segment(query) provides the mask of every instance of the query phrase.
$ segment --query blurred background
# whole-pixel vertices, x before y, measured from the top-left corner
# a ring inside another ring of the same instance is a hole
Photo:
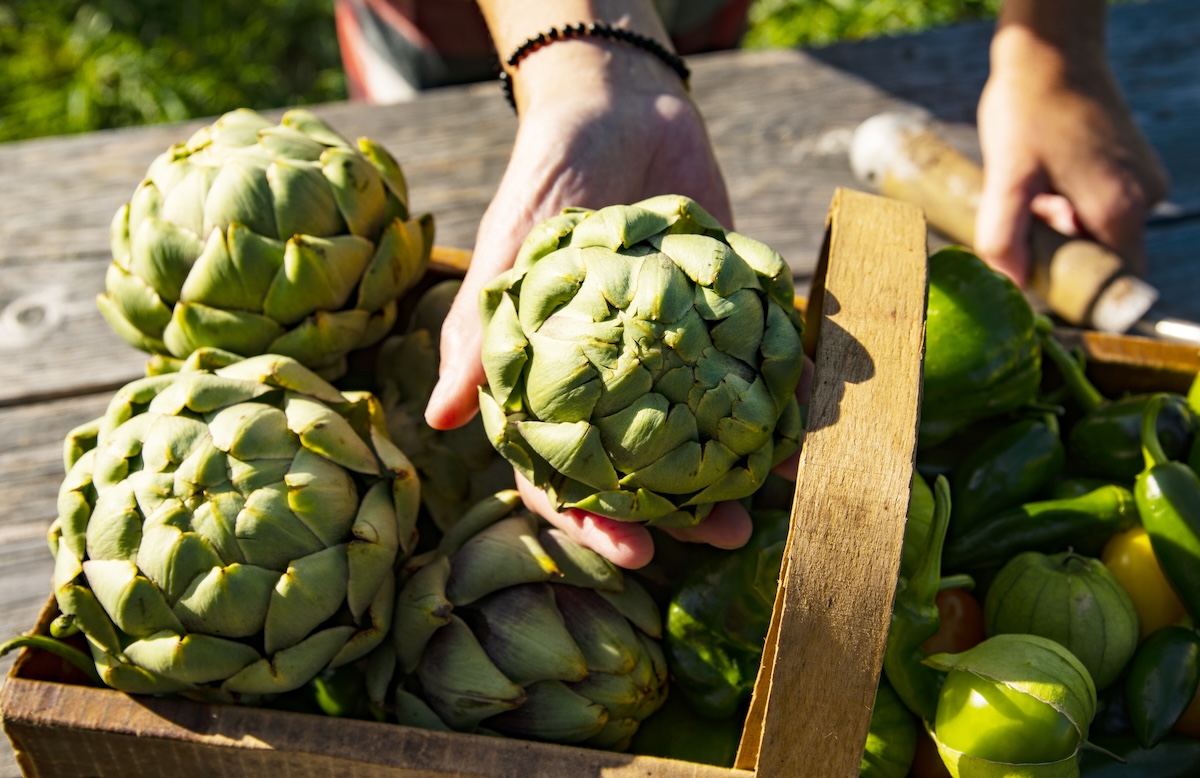
[[[0,142],[210,116],[241,106],[262,109],[343,100],[347,93],[334,24],[333,0],[211,0],[190,3],[168,0],[5,0],[0,3]],[[998,0],[753,0],[743,44],[746,48],[818,46],[838,41],[906,32],[995,15]]]

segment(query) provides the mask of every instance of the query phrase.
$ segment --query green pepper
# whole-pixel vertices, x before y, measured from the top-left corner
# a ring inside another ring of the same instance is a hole
[[[1195,413],[1200,415],[1200,374],[1198,374],[1189,389],[1187,396],[1187,402],[1190,409]]]
[[[918,471],[914,473],[906,519],[900,567],[900,575],[905,578],[909,577],[923,558],[927,539],[932,527],[934,512],[934,495],[928,484]]]
[[[1200,636],[1193,630],[1176,626],[1169,626],[1156,631],[1139,646],[1129,668],[1125,683],[1127,704],[1134,733],[1143,747],[1151,749],[1165,737],[1190,703],[1200,684]]]
[[[961,248],[946,248],[930,256],[924,370],[924,390],[918,442],[925,448],[947,439],[974,422],[1017,409],[1035,400],[1041,377],[1041,354],[1034,324],[1034,315],[1024,295],[1009,278],[991,269],[977,257]]]
[[[1091,742],[1107,752],[1084,750],[1079,765],[1081,778],[1184,778],[1195,778],[1200,771],[1200,739],[1174,736],[1165,739],[1152,749],[1143,749],[1134,737],[1126,736],[1099,738]],[[1109,754],[1116,755],[1121,761],[1114,761]]]
[[[1167,395],[1159,395],[1147,407],[1143,422],[1142,441],[1145,469],[1137,478],[1135,489],[1138,510],[1161,568],[1193,618],[1200,618],[1200,477],[1187,465],[1171,460],[1161,444],[1156,431],[1158,412],[1170,402]]]
[[[916,753],[918,730],[912,715],[891,687],[881,679],[872,711],[867,738],[860,765],[860,778],[905,778],[908,774]]]
[[[950,528],[950,537],[960,536],[988,515],[993,515],[1038,497],[1059,474],[1064,464],[1065,452],[1060,438],[1057,417],[1051,413],[1039,417],[1020,419],[988,438],[966,457],[954,474],[952,481],[953,509]]]
[[[741,548],[721,555],[697,566],[683,578],[667,609],[665,648],[678,689],[682,691],[701,714],[718,719],[732,715],[753,690],[772,613],[781,562],[789,524],[789,513],[781,511],[755,512],[755,530],[749,542]]]
[[[722,767],[733,767],[744,723],[744,716],[735,714],[719,719],[713,719],[698,713],[688,702],[684,695],[669,694],[663,706],[640,724],[628,750],[635,754],[667,758]]]
[[[1059,552],[1072,547],[1083,555],[1097,556],[1106,541],[1115,533],[1129,528],[1137,523],[1138,513],[1133,494],[1125,487],[1109,484],[1075,498],[1031,502],[989,518],[946,544],[944,562],[947,569],[968,571],[1000,566],[1017,553],[1024,551]]]
[[[949,484],[945,477],[939,475],[934,484],[935,505],[931,530],[927,538],[922,558],[909,578],[900,580],[895,599],[884,655],[883,669],[889,683],[908,708],[925,720],[931,721],[936,713],[939,688],[943,674],[923,663],[929,654],[921,645],[938,631],[941,619],[935,600],[941,585],[942,551],[949,523],[951,505]]]
[[[1142,468],[1142,420],[1147,406],[1156,395],[1148,394],[1133,395],[1114,401],[1107,400],[1085,376],[1079,364],[1053,336],[1052,327],[1046,319],[1039,317],[1038,323],[1043,353],[1055,363],[1084,415],[1072,425],[1067,436],[1067,457],[1072,469],[1082,474],[1129,482],[1134,480]],[[1192,444],[1196,425],[1195,416],[1182,395],[1171,394],[1167,411],[1158,417],[1157,430],[1161,445],[1171,459],[1183,459]]]
[[[1050,498],[1055,500],[1079,497],[1102,487],[1113,483],[1112,480],[1087,476],[1076,476],[1062,479],[1055,483],[1050,491]]]

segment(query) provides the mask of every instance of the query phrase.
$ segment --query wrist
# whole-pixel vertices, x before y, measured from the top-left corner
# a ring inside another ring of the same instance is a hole
[[[990,50],[992,72],[1002,75],[1015,74],[1038,78],[1045,81],[1054,80],[1066,81],[1091,78],[1094,73],[1107,70],[1105,39],[1106,0],[1006,0],[1001,9]]]
[[[507,68],[518,114],[546,102],[611,100],[619,96],[646,96],[671,95],[686,99],[687,89],[684,76],[659,55],[628,43],[590,35],[555,41],[550,45],[540,46],[522,58],[516,66]]]

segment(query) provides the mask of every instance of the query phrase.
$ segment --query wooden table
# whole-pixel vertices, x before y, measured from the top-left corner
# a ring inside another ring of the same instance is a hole
[[[0,452],[0,641],[29,627],[48,594],[52,563],[43,535],[56,513],[55,499],[62,472],[61,442],[67,430],[102,413],[112,390],[141,375],[145,356],[118,339],[99,316],[94,303],[108,263],[108,225],[115,210],[129,198],[152,158],[204,122],[0,145],[0,438],[6,445]],[[692,58],[693,84],[729,185],[738,229],[775,247],[788,259],[803,284],[813,269],[830,198],[835,186],[856,186],[845,155],[852,131],[863,119],[884,110],[924,109],[942,122],[951,140],[976,157],[975,104],[986,75],[990,23],[976,23],[911,36],[835,46],[815,51],[730,52]],[[1200,157],[1194,141],[1200,125],[1200,5],[1191,0],[1155,0],[1113,8],[1110,19],[1110,50],[1116,71],[1138,119],[1166,162],[1174,181],[1170,200],[1152,216],[1147,240],[1151,281],[1161,289],[1160,312],[1200,320]],[[440,245],[470,247],[480,218],[502,174],[517,124],[494,83],[429,92],[413,103],[375,107],[341,104],[318,107],[317,112],[347,136],[368,135],[390,148],[406,170],[414,208],[435,213]],[[18,775],[5,739],[0,754],[0,778]],[[0,662],[5,673],[12,657]]]

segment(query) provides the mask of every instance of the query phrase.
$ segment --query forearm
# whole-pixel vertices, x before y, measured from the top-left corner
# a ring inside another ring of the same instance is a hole
[[[553,100],[552,95],[581,90],[603,91],[647,88],[683,91],[678,77],[654,56],[625,44],[606,40],[596,35],[558,41],[539,48],[528,55],[515,67],[501,63],[512,79],[518,111],[523,114],[531,101],[543,96]],[[551,29],[579,23],[600,22],[629,30],[653,39],[670,49],[670,40],[650,0],[560,0],[556,2],[541,0],[478,0],[497,51],[502,60],[527,40]]]
[[[1044,76],[1071,80],[1080,71],[1092,71],[1096,64],[1106,62],[1105,37],[1107,0],[1005,0],[1001,8],[991,48],[992,70],[1013,68],[1041,70]]]

